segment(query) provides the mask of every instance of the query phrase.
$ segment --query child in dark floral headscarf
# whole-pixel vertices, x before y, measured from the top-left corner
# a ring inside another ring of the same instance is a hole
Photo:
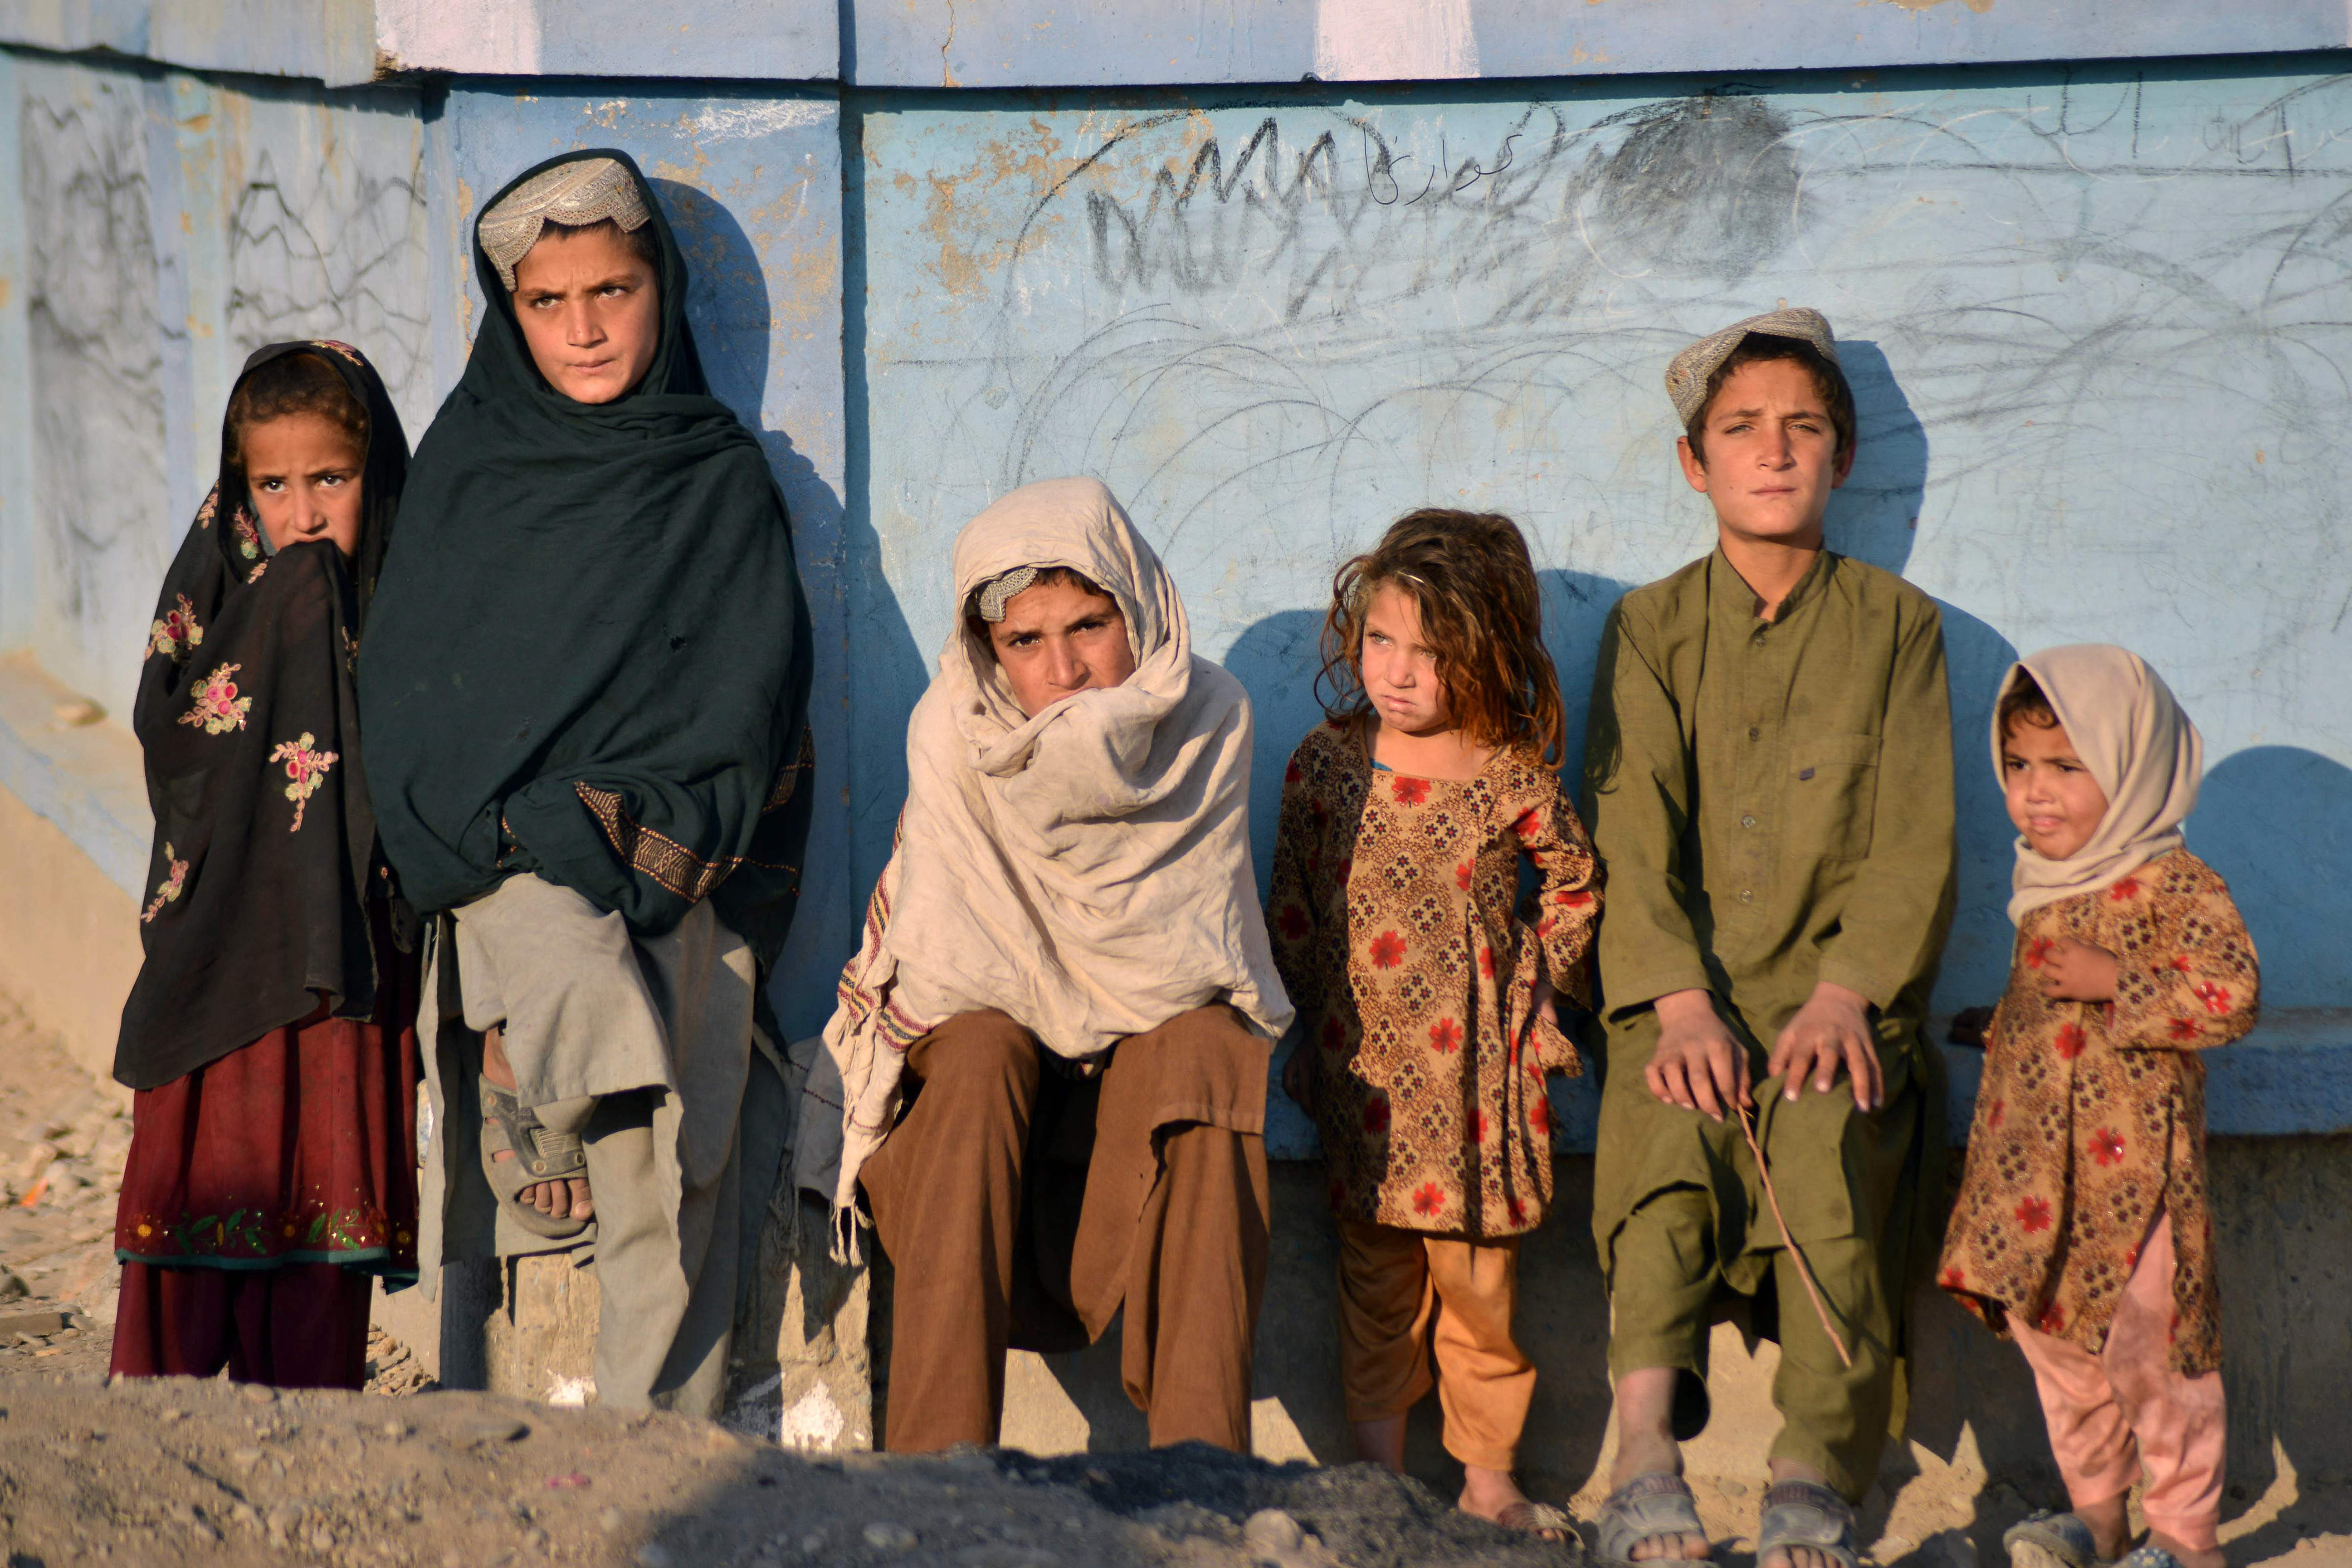
[[[225,416],[220,479],[201,508],[164,584],[148,641],[135,713],[157,833],[141,926],[146,958],[125,1007],[114,1076],[138,1092],[115,1237],[123,1272],[111,1370],[128,1375],[229,1376],[289,1386],[362,1386],[373,1278],[415,1277],[415,961],[394,938],[394,895],[361,770],[352,664],[409,458],[401,425],[375,370],[346,344],[276,343],[247,360]]]

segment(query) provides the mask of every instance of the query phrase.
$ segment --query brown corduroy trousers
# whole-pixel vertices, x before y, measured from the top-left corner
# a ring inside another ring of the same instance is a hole
[[[959,1014],[908,1049],[911,1104],[860,1177],[896,1278],[884,1441],[891,1451],[912,1452],[999,1440],[1008,1347],[1062,1352],[1096,1342],[1123,1306],[1122,1380],[1158,1447],[1195,1438],[1240,1452],[1249,1447],[1251,1359],[1266,1267],[1270,1201],[1263,1134],[1268,1048],[1228,1006],[1197,1008],[1117,1045],[1099,1076],[1080,1080],[1047,1068],[1034,1035],[1002,1012]]]

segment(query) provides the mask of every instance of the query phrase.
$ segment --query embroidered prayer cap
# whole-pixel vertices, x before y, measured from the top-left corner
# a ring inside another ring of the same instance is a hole
[[[613,159],[579,160],[556,166],[522,184],[484,215],[478,227],[479,241],[510,293],[516,286],[515,268],[540,237],[548,221],[577,228],[610,219],[624,232],[633,232],[648,221],[651,216],[629,171]]]
[[[1784,307],[1740,321],[1689,345],[1675,356],[1666,371],[1665,386],[1679,416],[1687,426],[1704,406],[1709,379],[1748,335],[1755,333],[1795,339],[1810,343],[1833,364],[1839,363],[1833,331],[1823,314],[1808,307]]]
[[[1004,618],[1010,601],[1034,584],[1041,574],[1041,567],[1023,566],[996,577],[982,585],[976,594],[976,609],[982,618],[990,624],[1001,623]]]

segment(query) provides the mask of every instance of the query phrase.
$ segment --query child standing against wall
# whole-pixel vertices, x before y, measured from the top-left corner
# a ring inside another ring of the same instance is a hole
[[[416,1256],[416,960],[394,940],[393,894],[360,764],[352,661],[402,488],[409,452],[396,415],[374,370],[346,344],[320,342],[269,345],[246,362],[225,416],[220,473],[166,578],[147,645],[134,717],[157,831],[141,928],[145,958],[124,1010],[114,1075],[136,1092],[115,1237],[122,1278],[110,1369],[121,1375],[214,1376],[289,1386],[362,1387],[373,1277],[414,1278]]]
[[[1996,709],[1992,752],[2020,836],[2010,912],[2018,928],[2011,977],[1987,1034],[1985,1071],[1938,1282],[1996,1331],[2012,1333],[2032,1368],[2074,1512],[2028,1520],[2005,1539],[2015,1568],[2080,1568],[2120,1555],[2128,1541],[2127,1489],[2144,1478],[2147,1542],[2123,1560],[2131,1568],[2221,1568],[2217,1534],[2225,1434],[2219,1320],[2205,1172],[2202,1049],[2241,1038],[2256,1022],[2258,977],[2254,948],[2222,879],[2184,847],[2181,826],[2199,793],[2202,742],[2162,680],[2137,657],[2116,647],[2053,648],[2010,668]]]
[[[1568,1538],[1566,1516],[1524,1497],[1511,1475],[1536,1373],[1511,1336],[1518,1241],[1541,1222],[1553,1193],[1547,1073],[1581,1069],[1554,1016],[1554,993],[1588,1001],[1587,959],[1599,913],[1600,877],[1589,840],[1555,773],[1562,739],[1562,701],[1540,635],[1539,592],[1523,536],[1503,517],[1431,510],[1412,512],[1337,574],[1323,638],[1324,673],[1338,688],[1328,718],[1299,743],[1286,773],[1268,910],[1276,959],[1301,1026],[1284,1086],[1318,1121],[1340,1236],[1341,1364],[1360,1456],[1402,1470],[1407,1411],[1430,1390],[1433,1344],[1446,1448],[1465,1465],[1464,1510],[1551,1539]],[[1533,901],[1519,900],[1521,864],[1536,870]]]

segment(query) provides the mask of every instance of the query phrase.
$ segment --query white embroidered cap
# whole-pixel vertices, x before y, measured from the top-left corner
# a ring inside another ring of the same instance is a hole
[[[582,227],[609,219],[625,232],[633,232],[650,220],[651,214],[634,178],[623,164],[606,157],[564,163],[525,181],[485,214],[478,226],[478,239],[510,293],[516,286],[515,268],[540,237],[547,222]]]
[[[1033,565],[1020,567],[1002,574],[983,584],[976,593],[976,608],[982,618],[992,625],[1003,621],[1010,600],[1033,585],[1041,574],[1041,568]]]
[[[1833,364],[1839,363],[1833,331],[1823,314],[1808,307],[1785,307],[1743,320],[1689,345],[1672,360],[1665,375],[1666,388],[1677,412],[1686,426],[1704,406],[1709,379],[1748,335],[1756,333],[1796,339],[1811,344]]]

